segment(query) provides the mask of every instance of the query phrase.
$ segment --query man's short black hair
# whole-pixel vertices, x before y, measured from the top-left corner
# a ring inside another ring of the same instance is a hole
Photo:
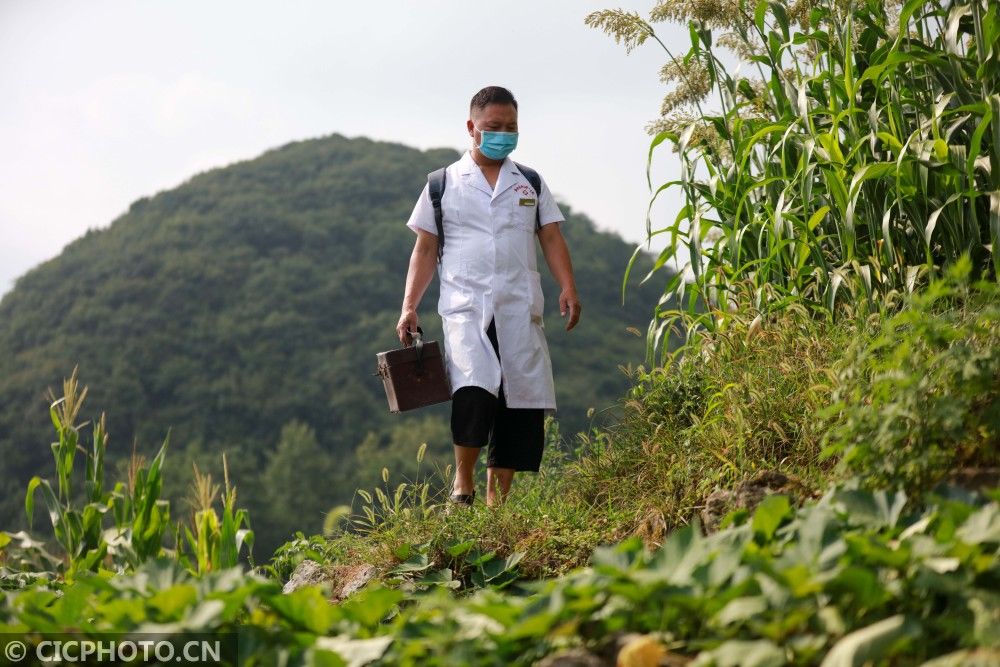
[[[470,113],[475,110],[481,110],[490,104],[512,104],[517,111],[517,103],[513,95],[508,89],[498,86],[487,86],[476,93],[471,100],[470,109]]]

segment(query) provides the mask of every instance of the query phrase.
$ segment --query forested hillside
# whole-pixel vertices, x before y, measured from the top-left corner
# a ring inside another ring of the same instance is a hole
[[[398,346],[394,336],[413,233],[404,226],[427,172],[459,157],[453,150],[418,151],[404,146],[334,135],[284,145],[252,159],[196,175],[177,188],[140,199],[107,228],[90,232],[69,244],[59,256],[23,275],[0,305],[0,524],[10,529],[24,524],[23,493],[29,477],[47,472],[51,463],[47,388],[56,389],[78,364],[80,381],[90,389],[83,418],[92,419],[107,410],[111,440],[108,456],[122,467],[133,449],[149,459],[169,432],[168,458],[175,471],[166,492],[176,499],[185,494],[193,463],[221,478],[221,453],[227,451],[230,472],[253,519],[261,552],[296,530],[318,531],[327,508],[351,500],[357,486],[371,483],[388,464],[396,475],[409,472],[419,443],[428,442],[430,459],[445,463],[450,447],[446,405],[403,415],[389,415],[380,379],[373,375],[376,352]],[[626,328],[644,329],[660,289],[629,288],[628,303],[620,305],[620,275],[633,249],[618,237],[596,231],[589,220],[562,205],[568,219],[562,227],[571,249],[584,311],[580,327],[567,334],[558,313],[558,291],[539,256],[546,296],[546,324],[556,377],[560,430],[566,441],[590,425],[587,410],[609,407],[628,385],[618,364],[642,361],[644,341]],[[432,340],[440,338],[436,280],[421,303],[422,324]],[[561,176],[554,172],[545,177],[557,190]],[[632,271],[636,283],[648,266]],[[187,510],[175,502],[175,515]]]

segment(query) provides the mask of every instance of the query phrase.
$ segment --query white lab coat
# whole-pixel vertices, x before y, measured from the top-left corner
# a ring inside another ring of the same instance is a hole
[[[445,355],[452,392],[464,386],[478,386],[497,396],[502,378],[507,406],[513,408],[542,408],[551,414],[556,407],[551,361],[543,329],[543,295],[536,263],[536,206],[540,207],[542,225],[565,220],[543,178],[540,198],[508,157],[502,163],[495,190],[491,188],[468,150],[460,159],[447,167],[445,190],[442,197],[443,224],[445,240],[442,259],[437,269],[440,285],[438,311],[442,319]],[[426,184],[406,225],[416,233],[418,229],[438,234],[428,188]],[[499,364],[486,330],[494,317],[499,349]]]

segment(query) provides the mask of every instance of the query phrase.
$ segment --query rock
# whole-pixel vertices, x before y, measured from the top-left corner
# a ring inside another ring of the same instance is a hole
[[[710,494],[705,500],[705,504],[701,511],[701,520],[707,531],[713,531],[717,528],[719,523],[733,502],[734,492],[731,490],[725,490],[717,489]]]
[[[337,596],[340,600],[345,599],[362,588],[373,579],[377,574],[377,570],[374,566],[368,565],[357,565],[355,566],[340,566],[338,574],[340,586]]]
[[[293,572],[290,578],[283,587],[282,592],[286,594],[293,592],[305,586],[324,583],[329,581],[329,575],[325,572],[320,564],[310,559],[304,559],[296,568]]]
[[[749,481],[749,484],[756,487],[773,488],[778,488],[786,486],[790,480],[787,474],[774,470],[764,470],[759,473]]]
[[[749,480],[745,480],[732,489],[717,489],[707,496],[700,514],[706,532],[714,532],[725,514],[734,509],[745,509],[752,512],[766,496],[779,493],[787,495],[809,495],[804,486],[796,477],[774,470],[763,470]]]
[[[289,580],[283,587],[283,593],[290,593],[305,586],[314,585],[325,585],[329,587],[331,593],[330,602],[335,603],[342,601],[358,591],[378,575],[378,571],[374,566],[365,564],[359,565],[344,565],[324,566],[310,559],[305,559],[296,567]]]

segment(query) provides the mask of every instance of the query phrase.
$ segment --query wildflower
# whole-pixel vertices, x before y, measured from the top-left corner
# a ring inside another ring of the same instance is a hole
[[[754,57],[764,54],[764,49],[757,40],[752,41],[747,37],[735,32],[727,32],[720,36],[717,41],[719,45],[730,50],[742,60],[750,62]]]
[[[704,27],[734,29],[738,26],[749,26],[752,22],[752,16],[748,16],[741,7],[741,0],[661,0],[650,12],[651,22],[671,21],[684,24],[694,21],[702,23]]]
[[[620,9],[615,10],[605,10],[593,12],[585,18],[585,24],[590,27],[597,28],[614,37],[616,43],[623,44],[627,53],[644,42],[647,38],[654,35],[652,27],[647,23],[635,12],[627,12]]]
[[[660,72],[660,78],[663,83],[677,83],[676,87],[666,95],[661,106],[661,115],[665,116],[676,109],[686,106],[695,106],[707,97],[711,91],[712,83],[706,67],[699,61],[693,60],[685,64],[681,61],[674,60],[664,65]]]
[[[693,115],[680,112],[673,112],[658,119],[648,124],[646,130],[651,136],[663,132],[669,132],[675,135],[680,135],[693,124],[694,128],[687,142],[687,150],[698,148],[714,153],[724,163],[729,163],[731,159],[731,153],[729,145],[718,133],[715,127],[711,123]],[[674,152],[678,152],[678,146],[674,142],[673,147]]]

